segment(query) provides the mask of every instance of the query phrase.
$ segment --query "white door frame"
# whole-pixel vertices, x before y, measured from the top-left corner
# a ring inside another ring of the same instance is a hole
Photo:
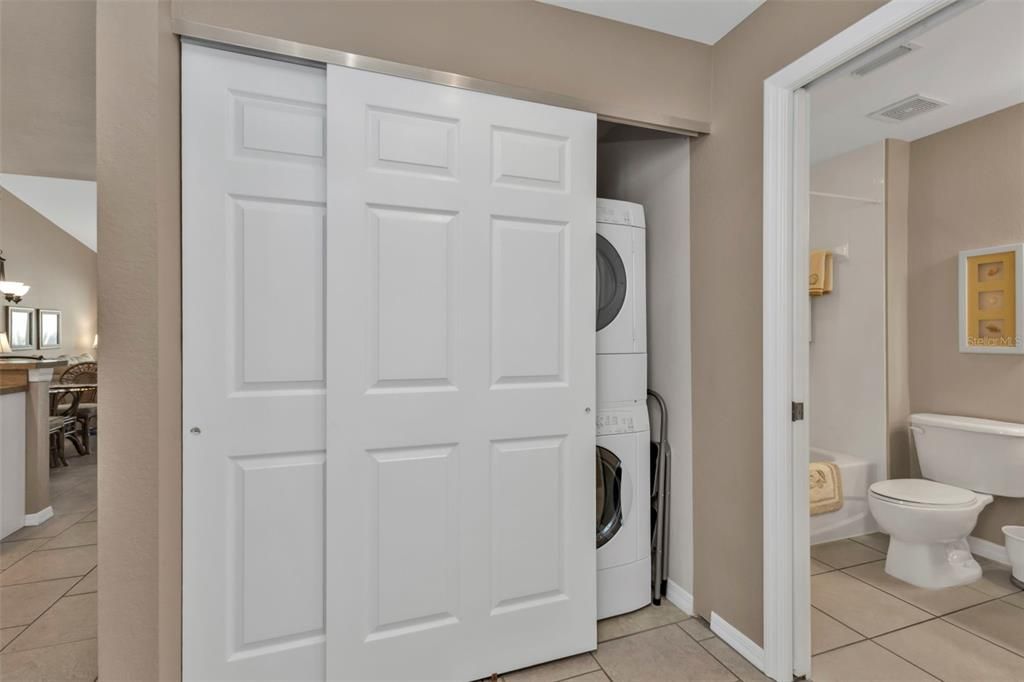
[[[793,422],[792,402],[807,402],[807,352],[798,348],[796,340],[804,338],[809,304],[804,290],[807,264],[807,224],[797,192],[806,192],[809,167],[797,159],[806,159],[809,130],[807,95],[804,86],[957,0],[894,0],[764,80],[763,257],[763,521],[764,673],[779,682],[810,674],[810,586],[807,533],[806,472],[809,460],[807,420]]]

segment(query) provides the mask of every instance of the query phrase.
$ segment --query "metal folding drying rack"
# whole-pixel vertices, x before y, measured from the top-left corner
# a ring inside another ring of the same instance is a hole
[[[652,478],[653,484],[651,494],[652,515],[651,536],[652,578],[652,603],[660,606],[662,596],[666,595],[668,568],[669,529],[671,457],[671,447],[668,440],[668,416],[666,404],[661,395],[655,391],[648,389],[648,396],[654,399],[658,406],[659,416],[659,439],[651,445],[656,448]]]

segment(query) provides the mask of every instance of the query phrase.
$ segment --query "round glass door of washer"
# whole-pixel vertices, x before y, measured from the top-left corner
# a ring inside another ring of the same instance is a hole
[[[623,473],[621,461],[613,452],[599,445],[596,449],[596,505],[597,515],[596,538],[597,547],[600,548],[612,539],[622,526],[623,519],[622,498],[622,479]]]
[[[613,245],[603,236],[598,233],[596,243],[596,267],[597,331],[601,330],[608,326],[616,317],[622,308],[625,301],[627,287],[626,270],[621,257]]]

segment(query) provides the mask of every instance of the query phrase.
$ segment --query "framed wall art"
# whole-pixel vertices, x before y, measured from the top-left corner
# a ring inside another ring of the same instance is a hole
[[[1024,332],[1021,328],[1024,318],[1024,243],[961,251],[958,264],[959,272],[959,350],[966,353],[985,353],[1024,354]]]
[[[57,349],[61,347],[62,343],[62,316],[60,310],[39,309],[37,312],[38,331],[37,336],[39,349]]]
[[[10,346],[12,351],[35,349],[35,310],[31,308],[15,306],[7,306],[7,333]]]

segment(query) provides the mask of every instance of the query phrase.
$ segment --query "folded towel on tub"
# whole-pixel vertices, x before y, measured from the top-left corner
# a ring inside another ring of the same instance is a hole
[[[809,469],[810,515],[817,515],[838,510],[843,506],[843,496],[841,475],[839,467],[835,464],[830,462],[810,462]]]

